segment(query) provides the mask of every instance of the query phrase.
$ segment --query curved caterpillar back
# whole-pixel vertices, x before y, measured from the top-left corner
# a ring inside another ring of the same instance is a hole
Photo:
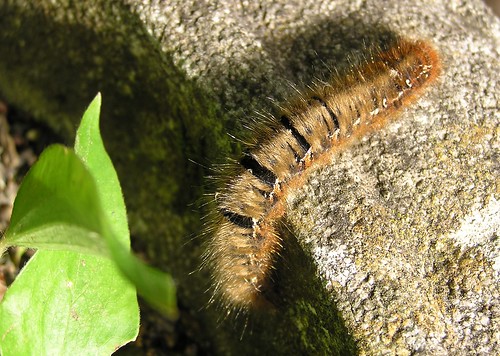
[[[381,128],[387,121],[396,117],[401,110],[422,94],[424,88],[434,81],[440,71],[440,61],[434,49],[424,41],[412,41],[401,39],[386,51],[376,53],[358,67],[354,68],[343,77],[336,77],[327,83],[318,83],[283,107],[279,116],[272,119],[266,127],[258,128],[260,140],[246,150],[238,165],[237,173],[215,195],[219,219],[205,255],[205,262],[212,270],[215,294],[225,303],[237,308],[244,309],[266,303],[265,292],[269,286],[274,261],[282,246],[280,237],[276,230],[277,221],[285,214],[284,201],[289,187],[300,185],[306,172],[311,165],[324,163],[328,156],[344,148],[372,130]]]

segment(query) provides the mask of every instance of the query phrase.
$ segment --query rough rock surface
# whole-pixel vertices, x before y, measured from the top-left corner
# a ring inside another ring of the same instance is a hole
[[[499,281],[500,265],[498,232],[500,228],[499,177],[499,109],[498,105],[499,21],[480,2],[439,4],[431,2],[393,3],[382,6],[380,2],[322,1],[258,3],[221,1],[208,6],[170,3],[141,10],[143,19],[167,49],[173,50],[188,74],[213,87],[226,108],[239,114],[254,109],[262,110],[265,96],[277,97],[293,90],[283,82],[302,83],[321,62],[345,65],[345,52],[362,51],[363,45],[389,34],[429,39],[438,48],[443,60],[443,73],[437,85],[416,105],[406,111],[400,120],[332,160],[331,165],[312,175],[307,184],[289,199],[288,219],[304,248],[310,252],[362,351],[368,353],[398,352],[402,354],[421,351],[434,354],[458,352],[489,354],[500,346],[500,288]]]
[[[128,115],[141,115],[141,119],[127,120],[119,134],[112,134],[114,121],[107,130],[112,154],[124,174],[129,168],[133,176],[123,178],[132,216],[141,222],[136,232],[154,242],[161,235],[152,225],[167,236],[166,248],[150,252],[156,263],[169,265],[186,296],[183,302],[190,309],[204,297],[196,297],[203,274],[186,275],[195,265],[199,250],[186,248],[182,236],[193,219],[187,209],[178,209],[186,182],[197,182],[195,169],[166,174],[161,163],[179,163],[190,154],[177,155],[175,148],[188,146],[195,159],[202,159],[211,139],[220,138],[218,123],[223,122],[230,131],[242,128],[242,118],[254,115],[254,111],[275,111],[274,101],[281,101],[316,78],[326,79],[331,68],[344,68],[359,59],[369,46],[397,36],[432,40],[443,58],[443,73],[438,83],[397,121],[334,158],[330,165],[312,173],[306,184],[288,199],[287,226],[297,236],[298,246],[291,233],[277,268],[276,282],[284,304],[276,315],[265,314],[250,322],[241,343],[230,322],[225,322],[214,332],[214,312],[209,309],[199,314],[203,337],[213,350],[229,353],[293,352],[329,354],[353,351],[344,323],[362,354],[419,353],[431,354],[468,353],[490,354],[500,346],[499,231],[500,227],[498,82],[500,22],[480,1],[415,1],[407,4],[399,1],[272,1],[268,2],[226,1],[128,1],[128,7],[122,5],[106,6],[97,0],[93,8],[101,11],[84,11],[75,4],[56,8],[51,1],[40,7],[58,24],[76,23],[85,33],[91,28],[101,34],[92,43],[95,48],[118,48],[116,42],[130,48],[130,58],[135,60],[128,78],[118,77],[118,94],[108,87],[110,99],[117,106],[130,98],[135,105],[127,105]],[[24,95],[0,82],[0,89],[10,99],[26,105],[32,111],[37,96],[43,97],[60,117],[69,117],[70,104],[57,109],[58,98],[35,76],[20,80],[6,59],[0,59],[0,74],[10,73],[9,86],[29,87],[37,95]],[[167,213],[151,211],[151,187],[161,183],[163,177],[178,188],[160,195]],[[79,78],[87,94],[95,81],[113,82],[100,72],[110,60],[90,55],[96,67],[90,78]],[[159,152],[157,156],[146,160],[154,166],[146,171],[149,183],[141,185],[135,173],[145,152]],[[158,91],[157,76],[167,75],[183,85]],[[164,120],[165,108],[179,100],[184,103],[170,113],[174,120]],[[116,72],[126,73],[122,52],[116,52]],[[143,35],[141,24],[124,15],[136,12],[152,38]],[[189,119],[190,109],[197,118],[205,106],[212,110],[205,120]],[[176,138],[174,146],[160,140],[166,133]],[[98,25],[101,12],[110,23],[101,30]],[[180,228],[163,225],[166,216],[175,220]],[[181,250],[187,257],[184,264],[173,259]],[[212,104],[219,107],[220,120],[214,119]],[[130,132],[142,129],[149,140]],[[154,43],[158,43],[166,57],[154,51]],[[53,125],[69,131],[70,122]],[[71,80],[71,71],[56,74]],[[171,56],[174,69],[166,71],[159,63],[170,67]],[[167,105],[161,104],[161,95],[175,96],[166,98]],[[210,97],[209,105],[197,96]],[[42,56],[38,65],[48,65]],[[70,33],[59,39],[70,41]],[[153,63],[155,70],[142,68]],[[176,74],[179,67],[187,76]],[[83,49],[72,48],[79,55]],[[203,136],[205,144],[196,143]],[[127,144],[112,143],[126,140]]]

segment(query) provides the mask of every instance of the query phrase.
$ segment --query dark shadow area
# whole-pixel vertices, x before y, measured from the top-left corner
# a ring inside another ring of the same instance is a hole
[[[244,127],[248,124],[252,125],[261,120],[256,112],[267,114],[276,114],[278,105],[297,95],[297,90],[302,91],[314,82],[319,80],[328,81],[333,75],[342,74],[360,62],[367,59],[373,49],[380,48],[384,49],[399,36],[383,25],[366,23],[355,13],[347,18],[332,19],[316,23],[310,27],[301,29],[298,33],[284,37],[265,36],[261,38],[266,55],[251,53],[243,64],[235,67],[236,74],[225,68],[220,68],[212,77],[221,77],[228,87],[221,92],[215,92],[218,101],[230,120],[228,130],[231,134],[241,135],[241,131],[246,131]],[[262,72],[263,57],[272,62],[265,64],[269,71]],[[240,68],[248,68],[244,73]]]
[[[1,4],[0,9],[2,16],[2,30],[0,34],[0,52],[4,54],[0,63],[0,94],[10,104],[29,114],[34,121],[50,128],[63,144],[73,146],[74,136],[83,112],[98,92],[102,93],[101,129],[105,145],[118,172],[127,207],[133,248],[147,262],[171,273],[177,282],[179,301],[183,305],[181,319],[175,325],[159,315],[149,316],[150,309],[144,309],[142,327],[153,338],[191,339],[205,345],[210,334],[190,331],[198,328],[199,321],[192,317],[207,301],[204,284],[194,281],[190,273],[199,267],[201,248],[199,243],[187,243],[191,237],[197,235],[201,229],[201,211],[193,209],[191,204],[204,194],[203,181],[208,172],[202,167],[189,161],[213,161],[217,155],[226,153],[230,147],[223,129],[224,117],[220,115],[217,103],[204,91],[199,88],[174,65],[170,56],[162,52],[159,45],[143,28],[139,19],[126,7],[102,1],[103,12],[85,12],[85,4],[81,4],[83,12],[74,16],[80,20],[58,18],[47,9],[43,11],[37,5]],[[172,324],[173,336],[160,334],[166,329],[158,328],[150,320],[164,320],[159,325]],[[111,6],[116,16],[107,19]],[[208,280],[207,275],[197,274],[198,279]]]
[[[356,14],[352,14],[347,18],[339,19],[339,21],[327,21],[319,22],[314,26],[303,30],[299,36],[293,37],[279,38],[280,47],[284,48],[282,66],[287,79],[300,87],[308,85],[317,79],[328,81],[333,74],[341,74],[368,57],[373,48],[380,48],[384,49],[397,38],[396,34],[385,26],[378,24],[367,24]],[[273,56],[277,56],[276,47],[271,42],[265,46]]]
[[[333,301],[333,295],[326,291],[324,283],[320,278],[311,256],[299,244],[296,238],[284,225],[280,230],[283,241],[283,252],[277,261],[273,277],[275,297],[274,304],[278,307],[271,318],[275,325],[274,346],[282,343],[277,350],[288,350],[281,354],[290,354],[298,352],[304,354],[353,355],[357,354],[357,348],[354,340],[349,334],[342,318]],[[260,325],[256,323],[256,329],[261,329],[269,322],[266,320]]]

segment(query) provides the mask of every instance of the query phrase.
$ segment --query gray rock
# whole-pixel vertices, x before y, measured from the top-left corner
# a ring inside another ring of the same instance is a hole
[[[443,72],[439,81],[422,100],[405,112],[399,120],[332,159],[331,164],[311,174],[307,183],[288,199],[288,222],[305,250],[311,254],[320,275],[363,353],[374,354],[423,352],[428,354],[469,353],[490,354],[499,347],[499,277],[500,265],[498,232],[500,228],[498,72],[499,68],[499,20],[479,2],[452,2],[445,4],[423,1],[408,3],[321,1],[257,3],[221,1],[205,7],[184,2],[141,8],[142,18],[157,38],[163,38],[164,48],[170,50],[189,75],[213,89],[225,108],[236,118],[256,110],[270,110],[264,99],[268,96],[281,100],[294,90],[286,81],[302,86],[310,81],[324,61],[330,66],[346,66],[345,53],[362,52],[365,45],[389,35],[429,39],[438,49],[443,59]],[[164,22],[157,14],[170,19]]]
[[[108,133],[119,123],[124,126],[119,135],[107,134],[120,170],[140,168],[132,143],[128,155],[118,143],[120,139],[138,143],[147,152],[162,147],[160,158],[154,160],[147,186],[137,185],[138,177],[125,177],[125,193],[133,202],[130,213],[139,221],[138,236],[148,236],[153,246],[165,234],[167,246],[151,253],[157,263],[169,266],[180,283],[181,302],[193,310],[205,301],[198,285],[206,274],[186,275],[196,266],[200,248],[192,244],[184,247],[185,237],[197,215],[177,207],[184,190],[199,178],[187,178],[190,170],[161,175],[161,165],[183,162],[174,149],[155,134],[155,123],[180,122],[181,128],[161,124],[164,133],[171,134],[191,145],[196,158],[203,157],[204,146],[197,146],[196,137],[221,141],[208,154],[211,158],[226,145],[220,134],[221,121],[230,132],[239,132],[245,118],[256,116],[255,112],[276,112],[275,102],[280,102],[318,78],[327,78],[332,67],[341,70],[360,60],[366,48],[396,36],[429,39],[439,51],[443,60],[443,75],[421,100],[403,113],[400,119],[332,158],[331,164],[310,173],[306,183],[287,198],[286,245],[278,264],[275,279],[279,299],[278,313],[251,315],[241,343],[231,320],[222,321],[218,329],[213,328],[217,314],[211,307],[197,314],[204,331],[197,335],[219,353],[271,353],[339,354],[353,351],[353,339],[362,354],[406,354],[493,353],[500,341],[499,320],[499,136],[498,83],[500,22],[480,1],[438,3],[431,1],[398,2],[364,1],[304,1],[260,2],[128,1],[128,7],[96,1],[91,11],[74,4],[58,8],[45,1],[24,8],[46,9],[50,23],[78,25],[82,32],[102,33],[91,44],[97,54],[105,49],[128,48],[132,56],[112,62],[117,73],[125,74],[131,58],[136,61],[129,78],[118,75],[118,93],[109,90],[110,101],[117,106],[132,97],[134,105],[127,105],[128,116],[139,112],[152,141],[129,132],[140,127],[137,121],[112,121]],[[10,88],[2,81],[0,89],[13,101],[39,113],[41,119],[54,111],[62,119],[52,126],[70,132],[69,112],[79,109],[73,99],[70,105],[57,109],[58,97],[35,75],[26,79],[4,58],[0,60],[0,74],[10,73]],[[113,81],[101,72],[110,60],[105,56],[89,56],[95,64],[93,77],[79,77],[81,84],[69,83],[71,70],[58,74],[68,88],[89,87],[95,80]],[[166,213],[150,211],[155,197],[147,188],[161,183],[162,176],[178,188],[161,195]],[[156,75],[166,74],[185,89],[177,94],[175,84],[163,88]],[[189,119],[190,105],[195,105],[197,116],[206,106],[212,109],[206,120]],[[84,46],[67,53],[72,59],[89,50]],[[43,97],[50,109],[42,109],[32,97]],[[170,104],[181,108],[168,116],[162,115]],[[46,70],[48,60],[42,56],[35,65]],[[56,36],[64,48],[72,35]],[[175,228],[164,224],[165,214],[176,221]],[[165,66],[171,56],[172,70],[147,70]],[[175,260],[180,251],[187,255],[184,261]],[[31,89],[26,92],[12,89],[12,85]],[[131,11],[137,13],[143,23],[135,22]],[[118,37],[116,43],[107,40],[110,33]],[[157,54],[155,44],[160,46],[166,57]],[[0,34],[0,47],[7,36]],[[186,77],[177,73],[179,68],[186,72]],[[25,53],[19,53],[20,58],[31,58]],[[123,117],[124,111],[109,116]],[[143,25],[152,36],[144,35]],[[208,105],[199,96],[209,98]]]

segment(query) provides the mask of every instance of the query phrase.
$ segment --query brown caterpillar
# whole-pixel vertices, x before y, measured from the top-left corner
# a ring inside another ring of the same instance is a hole
[[[341,78],[334,78],[328,83],[316,83],[310,90],[291,101],[281,111],[279,117],[271,119],[266,127],[258,128],[261,138],[246,150],[238,165],[237,172],[215,195],[219,218],[204,261],[211,266],[214,283],[215,295],[220,296],[224,303],[240,309],[246,309],[267,302],[263,294],[269,285],[274,261],[282,246],[281,239],[276,230],[276,223],[285,213],[284,202],[288,189],[301,184],[308,168],[314,164],[325,163],[329,155],[351,144],[357,139],[371,131],[380,128],[420,95],[427,86],[440,74],[440,60],[434,49],[424,41],[412,41],[400,39],[386,51],[378,51],[358,67],[354,68]]]

